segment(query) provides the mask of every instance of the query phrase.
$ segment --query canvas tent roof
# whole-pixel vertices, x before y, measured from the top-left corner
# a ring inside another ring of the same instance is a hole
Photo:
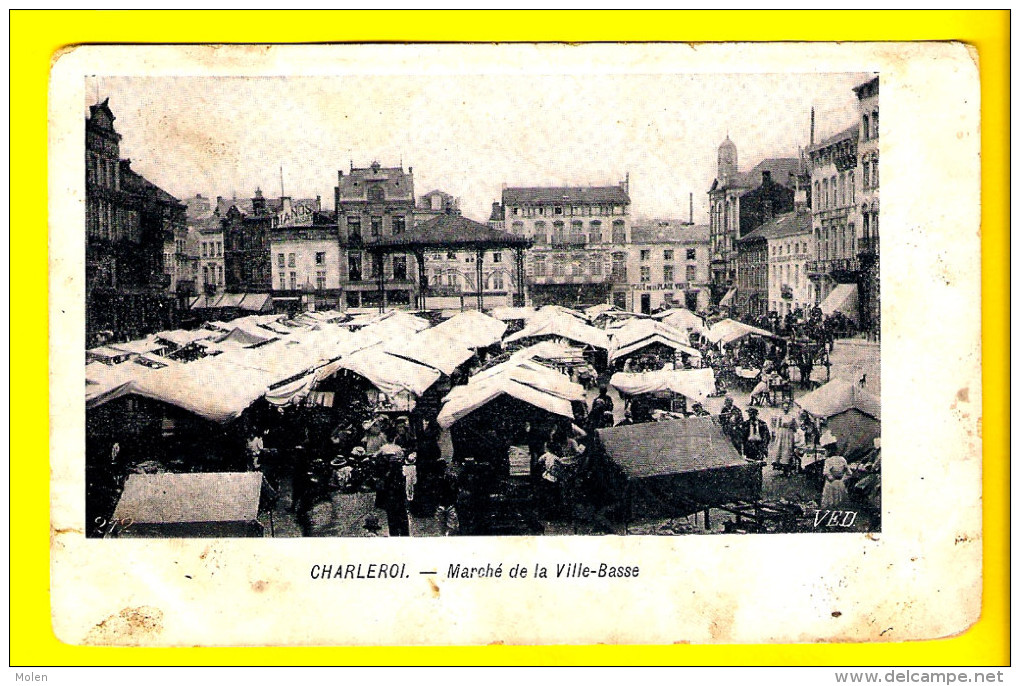
[[[380,345],[370,348],[364,349],[340,360],[338,368],[347,369],[367,379],[382,392],[393,395],[405,390],[417,396],[421,395],[440,378],[440,372],[435,369],[385,352]]]
[[[113,346],[117,349],[126,351],[135,354],[141,354],[153,352],[160,350],[165,346],[156,341],[155,336],[150,336],[143,339],[136,340],[122,343],[118,343]]]
[[[456,339],[450,337],[437,327],[422,331],[412,336],[397,338],[384,344],[384,349],[387,353],[423,364],[450,375],[462,364],[473,356],[473,352]]]
[[[517,351],[511,355],[511,359],[543,359],[555,362],[566,362],[575,363],[584,362],[583,349],[551,340],[545,340]]]
[[[448,397],[437,419],[438,423],[444,428],[448,428],[457,421],[502,395],[507,395],[551,413],[573,419],[572,407],[570,401],[523,383],[506,374],[499,374],[484,381],[459,387],[461,391]]]
[[[179,330],[163,331],[156,334],[156,338],[170,343],[178,347],[183,347],[199,340],[216,337],[217,333],[205,329],[193,330],[195,331]]]
[[[606,453],[624,472],[629,479],[637,479],[710,470],[747,464],[711,417],[690,417],[662,422],[654,422],[602,429],[598,430],[598,438]]]
[[[749,335],[757,335],[773,338],[777,337],[769,331],[752,326],[730,319],[725,319],[716,323],[709,329],[705,335],[711,342],[716,343],[728,344],[740,339]]]
[[[666,324],[685,331],[694,331],[702,333],[707,329],[701,317],[687,309],[671,309],[652,316]]]
[[[158,523],[249,522],[257,519],[261,494],[262,472],[241,472],[235,473],[130,474],[127,479],[120,499],[115,510],[114,517],[119,520],[130,520],[138,524]]]
[[[473,376],[467,385],[455,386],[447,397],[453,397],[475,384],[487,383],[496,378],[506,377],[534,388],[569,401],[585,401],[585,392],[583,387],[571,381],[567,375],[528,359],[512,359],[483,371]]]
[[[536,310],[531,307],[497,307],[490,310],[489,315],[502,321],[521,320],[527,320],[531,318],[536,314]]]
[[[841,379],[834,379],[810,393],[799,399],[797,404],[804,410],[817,417],[825,418],[840,414],[850,409],[855,409],[877,420],[881,420],[881,403],[879,398],[854,383]]]
[[[821,303],[819,307],[823,314],[827,315],[831,315],[837,312],[841,312],[855,322],[858,320],[858,301],[857,286],[854,284],[838,284]]]
[[[635,319],[628,321],[624,326],[611,330],[609,360],[613,361],[655,343],[659,343],[692,356],[700,359],[702,353],[689,345],[688,337],[686,333],[663,323],[648,319]]]
[[[610,380],[610,384],[622,394],[633,395],[670,391],[698,401],[703,402],[715,391],[715,381],[713,369],[707,368],[684,370],[663,370],[640,373],[615,373]]]
[[[609,349],[609,339],[605,332],[582,322],[577,318],[560,313],[544,314],[540,313],[527,322],[522,330],[504,339],[504,343],[510,343],[519,340],[536,337],[553,336],[573,341],[581,344],[604,349]]]
[[[491,316],[471,310],[458,313],[449,319],[437,325],[434,329],[442,332],[449,338],[469,348],[478,348],[492,345],[500,341],[507,328],[505,323]]]

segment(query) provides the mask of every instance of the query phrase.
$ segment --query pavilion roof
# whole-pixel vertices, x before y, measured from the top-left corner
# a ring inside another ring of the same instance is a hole
[[[402,234],[382,238],[366,246],[367,249],[408,249],[412,248],[435,249],[453,249],[530,247],[531,243],[530,239],[494,229],[460,215],[446,214],[434,218]]]

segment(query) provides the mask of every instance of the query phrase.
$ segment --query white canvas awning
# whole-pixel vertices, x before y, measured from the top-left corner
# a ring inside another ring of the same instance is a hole
[[[727,345],[733,342],[749,335],[755,335],[776,338],[771,332],[730,319],[725,319],[716,323],[707,331],[706,336],[712,343],[720,343]]]
[[[609,349],[609,339],[605,332],[601,330],[586,324],[577,317],[557,312],[549,312],[545,314],[540,313],[527,322],[524,329],[504,339],[504,343],[509,343],[530,338],[545,337],[551,336],[568,340],[585,345],[605,349]]]
[[[457,314],[446,321],[439,324],[434,328],[453,340],[468,348],[477,348],[489,346],[499,342],[507,329],[507,324],[491,316],[475,311],[465,311]]]
[[[700,360],[702,354],[696,349],[690,346],[687,334],[683,331],[662,323],[649,319],[636,319],[628,321],[624,326],[612,330],[610,339],[611,345],[608,358],[613,361],[637,351],[655,343],[661,344]]]
[[[381,346],[361,350],[340,360],[338,368],[346,369],[365,378],[381,391],[389,395],[395,395],[404,389],[419,397],[441,377],[439,370],[386,353]]]
[[[836,312],[840,312],[856,323],[858,320],[858,290],[856,285],[852,284],[838,284],[823,301],[819,307],[823,314],[830,316]]]
[[[443,331],[437,328],[427,329],[412,336],[392,340],[384,344],[384,349],[387,353],[429,366],[449,376],[461,365],[472,357],[474,353],[460,341],[450,337]]]
[[[881,420],[881,403],[879,398],[856,384],[842,379],[834,379],[796,401],[800,407],[815,417],[826,418],[836,415],[851,409],[855,409],[877,420]]]
[[[724,307],[732,305],[735,298],[736,292],[736,288],[732,288],[728,290],[728,291],[719,302],[719,305]]]
[[[703,403],[715,390],[715,382],[713,370],[707,367],[702,369],[682,370],[664,370],[634,374],[626,373],[615,373],[610,380],[610,384],[622,394],[631,395],[670,391]]]
[[[498,375],[486,381],[458,387],[464,389],[453,397],[449,397],[437,419],[438,423],[444,428],[448,428],[457,421],[502,395],[507,395],[548,412],[572,419],[573,413],[570,401],[518,381],[507,375]]]
[[[702,333],[707,330],[702,318],[689,310],[685,309],[671,309],[652,316],[657,319],[668,325],[681,330]]]

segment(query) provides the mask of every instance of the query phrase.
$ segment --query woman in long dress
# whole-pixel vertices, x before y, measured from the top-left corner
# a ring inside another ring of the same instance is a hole
[[[822,492],[820,509],[827,510],[838,509],[848,500],[848,492],[844,481],[850,472],[849,466],[845,458],[839,455],[832,455],[826,458],[823,472],[825,480]]]
[[[778,426],[776,430],[775,450],[773,466],[785,476],[792,474],[796,467],[794,450],[796,442],[797,423],[794,415],[790,413],[791,407],[789,402],[784,402],[782,406],[783,414],[778,417]]]

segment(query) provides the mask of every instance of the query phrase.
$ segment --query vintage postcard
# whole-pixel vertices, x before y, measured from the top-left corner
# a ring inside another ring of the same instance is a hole
[[[946,637],[976,622],[981,603],[980,88],[974,53],[962,44],[790,44],[78,46],[54,60],[50,92],[50,199],[53,627],[63,642],[93,645],[378,645],[888,641]]]

